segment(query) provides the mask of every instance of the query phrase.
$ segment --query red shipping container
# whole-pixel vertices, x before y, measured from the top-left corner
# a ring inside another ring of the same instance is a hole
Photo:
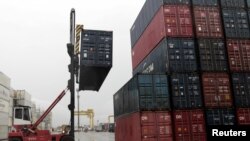
[[[125,115],[114,120],[116,124],[115,129],[115,140],[118,141],[173,141],[171,116],[170,112],[166,111],[162,111],[152,112],[147,111],[143,112],[138,112]]]
[[[244,71],[244,72],[248,71],[249,73],[250,69],[250,40],[227,40],[228,56],[229,58],[230,70],[236,72]]]
[[[237,116],[238,124],[241,125],[250,125],[250,108],[240,108],[238,109],[237,110]]]
[[[164,5],[166,6],[162,6],[153,19],[136,43],[132,49],[132,65],[134,70],[142,60],[149,54],[164,37],[192,37],[193,35],[193,29],[191,13],[189,6],[185,5]]]
[[[194,110],[178,110],[174,111],[174,117],[175,133],[175,137],[176,141],[206,141],[206,136],[205,123],[204,114],[202,110],[198,109]]]
[[[196,33],[197,37],[204,37],[215,38],[219,38],[223,37],[222,24],[220,16],[220,11],[218,7],[194,7],[194,16],[196,29]]]
[[[219,107],[231,107],[232,105],[232,97],[230,87],[229,77],[228,74],[224,73],[203,73],[202,76],[203,90],[205,106],[208,108]]]

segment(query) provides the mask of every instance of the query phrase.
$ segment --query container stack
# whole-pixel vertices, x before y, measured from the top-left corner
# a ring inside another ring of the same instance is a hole
[[[250,76],[250,48],[249,17],[249,8],[250,0],[243,1],[245,0],[231,0],[229,1],[221,0],[221,4],[223,16],[225,35],[229,62],[230,74],[231,76],[234,106],[236,110],[236,121],[237,125],[250,125],[250,96],[249,90],[250,90],[249,84]]]
[[[115,132],[116,130],[115,141],[126,141],[130,140],[135,141],[147,140],[171,141],[173,137],[172,136],[172,124],[171,115],[169,111],[170,105],[169,95],[168,80],[167,75],[155,74],[137,74],[125,84],[122,88],[118,90],[114,96],[114,112],[116,127]]]
[[[27,106],[31,107],[32,105],[31,99],[31,95],[25,90],[14,90],[14,105],[17,106]]]
[[[9,128],[9,113],[10,93],[10,78],[4,74],[5,73],[0,72],[0,140],[2,139],[6,139],[8,134]]]
[[[131,34],[133,78],[128,81],[114,96],[114,105],[116,128],[116,141],[123,141],[127,140],[136,141],[144,141],[148,140],[161,141],[162,139],[170,141],[176,140],[181,141],[206,141],[208,137],[206,134],[209,126],[232,125],[250,125],[250,34],[249,26],[250,14],[250,0],[146,0],[130,31]],[[154,82],[156,76],[164,76],[167,81],[164,84],[162,79],[160,85],[167,88],[161,89],[161,93],[165,95],[166,99],[161,99],[162,104],[157,103],[157,96],[160,91]],[[148,113],[151,113],[156,125],[165,125],[164,132],[155,126],[153,129],[150,125],[154,125]],[[159,120],[158,113],[162,113],[165,120]],[[140,134],[132,134],[136,131],[140,131]],[[152,82],[146,84],[150,79]],[[165,108],[161,107],[164,104]]]

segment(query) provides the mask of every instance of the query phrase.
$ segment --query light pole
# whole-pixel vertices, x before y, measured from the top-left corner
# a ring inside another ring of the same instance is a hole
[[[77,94],[78,106],[77,111],[78,109],[78,113],[80,112],[80,108],[79,105],[80,105],[79,101],[80,97],[79,93],[79,89],[77,89]],[[80,130],[80,114],[79,113],[78,115],[78,130]]]

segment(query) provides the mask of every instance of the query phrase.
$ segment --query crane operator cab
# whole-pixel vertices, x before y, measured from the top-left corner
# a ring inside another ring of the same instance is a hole
[[[13,116],[14,114],[13,123],[13,130],[24,128],[29,126],[31,126],[32,122],[31,121],[31,108],[28,106],[15,106],[13,109]]]

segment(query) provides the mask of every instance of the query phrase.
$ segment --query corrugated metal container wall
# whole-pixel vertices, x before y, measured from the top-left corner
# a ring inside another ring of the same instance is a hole
[[[113,35],[112,31],[108,31],[90,30],[84,29],[84,31],[82,33],[81,56],[80,54],[81,58],[80,64],[87,66],[106,66],[104,67],[112,66],[112,49],[113,39]]]
[[[223,8],[245,8],[245,0],[220,0],[221,2],[222,9]]]
[[[226,54],[226,49],[223,40],[217,39],[199,39],[198,42],[199,51],[200,59],[200,66],[202,71],[227,71],[228,69],[228,62]]]
[[[218,6],[218,0],[192,0],[192,4],[195,6]]]
[[[218,7],[200,7],[196,6],[198,7],[194,7],[194,17],[196,29],[196,34],[198,38],[202,37],[211,38],[222,38],[223,36],[222,24],[220,16],[220,12]]]
[[[190,0],[146,0],[146,1],[143,6],[135,21],[130,30],[131,41],[131,45],[133,48],[135,44],[151,21],[155,15],[162,5],[167,4],[187,4],[187,6],[190,2]]]
[[[171,77],[171,81],[172,97],[173,105],[175,109],[180,109],[195,108],[199,108],[203,106],[201,94],[200,81],[199,76],[196,74],[172,74]]]
[[[0,99],[2,99],[8,101],[9,101],[10,97],[10,90],[4,86],[0,85]]]
[[[0,71],[0,85],[1,85],[7,88],[8,89],[10,89],[10,78]]]
[[[116,117],[123,114],[124,112],[123,104],[124,106],[123,101],[124,101],[123,94],[123,89],[119,89],[114,95],[113,97],[114,107],[114,116]]]
[[[31,95],[25,90],[14,90],[14,99],[19,99],[22,100],[20,99],[25,100],[31,101]]]
[[[115,128],[115,140],[118,141],[173,141],[172,125],[170,112],[166,111],[158,111],[154,112],[138,112],[123,116],[115,120],[116,125]]]
[[[234,96],[235,106],[238,107],[250,107],[250,73],[233,73],[232,76],[232,81],[234,93],[233,92]]]
[[[5,126],[0,125],[0,140],[3,139],[9,140],[7,139],[8,137],[8,131],[9,133],[8,129],[9,131],[8,126],[4,125]]]
[[[237,120],[239,125],[250,125],[250,108],[241,108],[237,109]]]
[[[227,46],[229,61],[230,66],[230,70],[234,72],[249,72],[250,70],[250,40],[227,40]]]
[[[99,91],[99,90],[102,85],[112,66],[113,38],[113,33],[112,31],[90,30],[84,29],[84,30],[81,35],[81,44],[80,61],[79,90],[90,90]]]
[[[229,77],[227,73],[203,73],[202,75],[203,91],[205,106],[205,107],[209,108],[216,107],[231,107],[232,105],[232,97],[230,87]]]
[[[250,7],[250,0],[247,0],[247,5],[249,9]]]
[[[206,132],[204,114],[202,110],[177,110],[173,112],[174,117],[175,133],[175,137],[176,141],[206,141]]]
[[[9,114],[5,112],[0,112],[0,125],[4,125],[8,126]],[[8,111],[8,106],[7,109]]]
[[[190,39],[178,38],[166,38],[160,42],[157,46],[136,68],[133,72],[134,76],[137,73],[153,73],[172,72],[193,72],[197,70],[197,63],[194,44],[194,41]]]
[[[32,104],[31,101],[23,99],[15,99],[14,101],[14,105],[18,105],[27,106],[31,107]]]
[[[223,16],[224,28],[226,36],[226,37],[231,38],[249,38],[250,36],[249,29],[249,25],[248,18],[246,10],[242,9],[224,9],[222,10]]]
[[[161,8],[148,26],[140,38],[132,49],[132,68],[135,69],[144,58],[151,52],[164,37],[192,37],[193,35],[193,28],[190,7],[185,5],[166,5],[162,7]]]
[[[235,125],[235,117],[234,110],[232,109],[226,108],[228,109],[207,109],[206,111],[206,115],[207,125]]]
[[[9,111],[9,101],[3,100],[5,99],[0,99],[0,114],[3,113],[8,113]]]
[[[115,118],[121,115],[138,111],[145,110],[163,110],[170,109],[168,81],[167,75],[159,75],[153,74],[155,75],[145,74],[139,74],[141,75],[136,75],[125,84],[114,96],[114,102]]]

